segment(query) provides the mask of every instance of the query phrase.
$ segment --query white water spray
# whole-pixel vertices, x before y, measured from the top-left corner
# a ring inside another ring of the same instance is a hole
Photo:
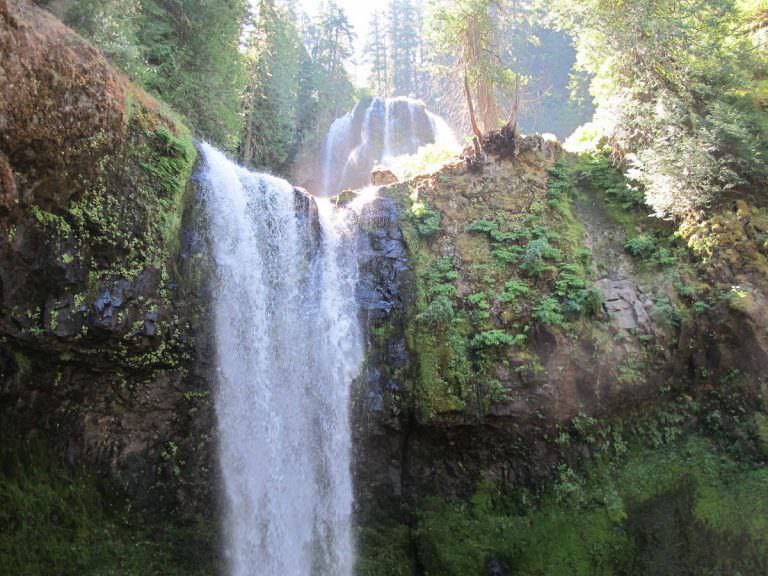
[[[387,166],[396,158],[405,154],[414,154],[423,145],[437,143],[457,152],[460,148],[450,128],[442,118],[428,111],[422,103],[412,99],[402,98],[378,98],[359,104],[354,111],[336,120],[332,125],[324,141],[322,155],[322,189],[318,192],[323,196],[332,196],[347,188],[357,189],[368,185],[371,170],[377,162]]]
[[[354,296],[357,274],[355,258],[343,236],[348,233],[343,216],[327,201],[318,201],[316,215],[312,199],[301,195],[286,182],[273,177],[252,173],[230,162],[222,153],[205,144],[200,146],[206,164],[201,173],[216,269],[213,309],[215,320],[218,379],[216,406],[220,439],[220,460],[227,505],[227,555],[231,576],[351,576],[353,566],[351,452],[349,413],[349,387],[362,362],[362,340]]]

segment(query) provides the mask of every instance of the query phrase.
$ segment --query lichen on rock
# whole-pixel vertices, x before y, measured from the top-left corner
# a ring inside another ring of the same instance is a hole
[[[196,339],[205,331],[201,247],[190,246],[188,226],[195,225],[193,207],[186,202],[193,191],[191,176],[197,154],[189,130],[161,103],[129,84],[94,48],[46,12],[27,1],[0,2],[0,216],[0,356],[2,360],[0,420],[23,448],[25,438],[34,436],[50,449],[52,466],[89,467],[129,496],[139,510],[173,511],[180,516],[210,515],[212,469],[211,398],[206,380],[205,338]]]
[[[379,196],[395,204],[399,216],[408,275],[392,276],[381,253],[370,264],[374,273],[397,279],[396,299],[386,298],[382,311],[371,324],[367,364],[358,389],[358,494],[364,522],[364,565],[377,566],[376,557],[400,558],[407,573],[415,572],[413,550],[422,569],[446,573],[466,573],[465,550],[455,556],[455,565],[431,553],[449,553],[430,535],[457,510],[471,510],[479,493],[489,487],[500,501],[554,484],[560,490],[577,489],[584,468],[604,462],[592,454],[640,437],[650,459],[667,457],[658,437],[684,437],[692,427],[725,442],[739,442],[749,459],[759,457],[764,372],[768,351],[760,319],[765,311],[760,248],[761,209],[743,206],[682,230],[690,249],[671,224],[649,218],[619,172],[604,159],[565,157],[552,142],[532,137],[517,140],[514,157],[492,157],[477,170],[457,161],[434,174],[382,188]],[[487,510],[454,525],[459,541],[470,539],[474,529],[517,520],[515,513]],[[746,260],[728,247],[743,241],[756,255]],[[519,508],[533,513],[542,502],[533,497]],[[720,244],[701,259],[694,247]],[[480,555],[472,565],[479,571],[489,557]],[[557,513],[569,514],[571,504],[561,503]],[[753,531],[744,542],[760,545]],[[614,456],[617,467],[624,466],[623,456]],[[375,226],[367,234],[386,234]],[[711,428],[713,411],[719,423]]]

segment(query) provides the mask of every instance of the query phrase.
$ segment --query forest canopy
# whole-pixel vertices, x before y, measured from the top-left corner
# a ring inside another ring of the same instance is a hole
[[[445,117],[459,132],[469,132],[468,103],[473,104],[480,130],[488,132],[512,120],[522,132],[549,131],[564,139],[582,124],[571,140],[578,148],[604,151],[629,175],[657,216],[680,216],[726,197],[730,191],[763,188],[768,182],[766,163],[766,39],[768,4],[765,0],[641,0],[610,2],[603,0],[391,0],[371,13],[367,31],[355,30],[342,4],[328,0],[310,17],[295,0],[66,0],[46,3],[97,46],[135,81],[183,114],[199,136],[238,153],[242,163],[288,176],[303,156],[317,151],[330,124],[366,95],[415,97]]]

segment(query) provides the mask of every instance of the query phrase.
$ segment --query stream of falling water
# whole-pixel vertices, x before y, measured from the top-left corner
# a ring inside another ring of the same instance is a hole
[[[200,148],[205,162],[201,175],[216,271],[213,294],[218,374],[216,406],[220,443],[220,464],[226,500],[226,555],[232,576],[351,576],[353,567],[351,452],[349,413],[350,384],[362,363],[363,344],[354,295],[358,272],[352,242],[343,241],[351,232],[346,214],[333,208],[328,200],[307,198],[283,180],[245,170],[205,143]]]
[[[443,119],[427,110],[423,103],[409,98],[399,97],[395,98],[374,98],[369,101],[360,102],[353,111],[338,119],[332,124],[324,141],[321,158],[322,166],[321,188],[316,192],[323,196],[332,196],[347,188],[361,188],[369,184],[371,170],[377,162],[389,167],[398,156],[414,154],[421,146],[434,143],[458,152],[460,148],[450,128]]]

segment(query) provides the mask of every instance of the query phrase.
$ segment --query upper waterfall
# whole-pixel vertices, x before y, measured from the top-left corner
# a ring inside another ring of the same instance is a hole
[[[443,119],[427,110],[423,103],[409,98],[378,98],[359,102],[353,111],[338,119],[332,124],[324,141],[322,151],[322,174],[321,195],[332,196],[347,188],[357,189],[368,185],[371,170],[377,162],[387,166],[396,157],[406,154],[414,154],[422,145],[438,142],[458,151],[459,147],[450,128]]]
[[[350,576],[353,568],[351,450],[349,414],[350,385],[362,362],[362,339],[355,302],[356,260],[344,235],[350,232],[344,214],[324,199],[315,200],[275,177],[248,172],[205,143],[200,147],[205,161],[201,176],[216,270],[213,290],[218,384],[216,403],[220,444],[220,463],[227,505],[226,526],[227,540],[226,553],[232,576]]]

